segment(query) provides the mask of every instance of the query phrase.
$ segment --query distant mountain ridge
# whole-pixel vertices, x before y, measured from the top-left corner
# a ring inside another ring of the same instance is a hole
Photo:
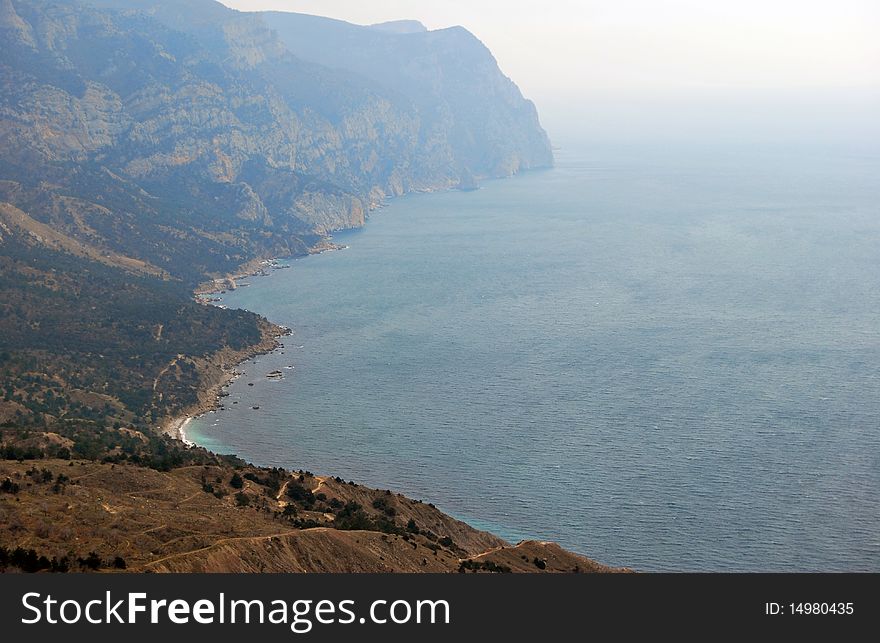
[[[458,176],[497,177],[514,174],[522,169],[551,166],[553,161],[549,140],[539,123],[535,105],[524,98],[514,83],[502,74],[491,52],[472,34],[460,26],[428,32],[420,23],[409,22],[363,27],[335,20],[293,13],[266,12],[263,17],[288,49],[299,58],[369,79],[378,88],[382,88],[401,109],[415,108],[420,120],[420,142],[430,156],[420,158],[420,163],[430,167],[436,157],[448,159]]]
[[[198,257],[195,271],[163,265],[172,274],[191,272],[218,274],[263,253],[296,253],[330,230],[362,225],[367,212],[389,196],[448,187],[552,164],[552,152],[533,106],[499,70],[488,49],[460,27],[431,32],[410,21],[365,27],[301,14],[239,13],[211,0],[1,0],[0,19],[4,48],[0,64],[4,92],[0,107],[0,138],[5,154],[0,177],[15,183],[0,198],[26,210],[47,195],[45,182],[36,192],[28,183],[51,176],[52,193],[82,198],[68,181],[73,175],[88,175],[89,194],[104,192],[121,196],[111,216],[127,212],[131,225],[151,227],[158,207],[187,240],[187,260]],[[163,254],[175,262],[175,240],[163,238]],[[122,240],[105,237],[100,240],[117,251]],[[219,239],[230,232],[236,238],[232,245]]]
[[[424,32],[429,30],[421,22],[414,20],[397,20],[369,25],[370,28],[386,32],[399,34]]]

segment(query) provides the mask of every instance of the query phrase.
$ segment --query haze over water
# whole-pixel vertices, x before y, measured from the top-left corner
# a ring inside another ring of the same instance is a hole
[[[551,539],[600,561],[645,570],[880,570],[880,153],[865,149],[647,146],[560,149],[557,168],[485,184],[481,191],[405,196],[373,215],[365,229],[336,235],[349,249],[302,260],[223,297],[225,305],[253,310],[294,329],[282,353],[260,357],[231,388],[225,411],[196,420],[187,428],[191,440],[266,465],[308,469],[406,493],[514,541],[524,538]],[[290,365],[282,382],[267,380],[265,374]]]

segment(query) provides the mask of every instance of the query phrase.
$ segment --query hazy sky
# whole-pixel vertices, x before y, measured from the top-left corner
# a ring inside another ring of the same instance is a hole
[[[880,94],[880,0],[530,0],[222,0],[227,5],[240,10],[274,9],[319,14],[362,24],[405,18],[419,19],[431,29],[460,24],[474,32],[493,51],[502,68],[538,106],[545,118],[558,127],[569,127],[581,114],[598,127],[658,126],[648,117],[665,111],[694,110],[693,117],[719,110],[746,127],[756,127],[755,119],[792,126],[806,120],[847,121],[847,127],[878,129]]]

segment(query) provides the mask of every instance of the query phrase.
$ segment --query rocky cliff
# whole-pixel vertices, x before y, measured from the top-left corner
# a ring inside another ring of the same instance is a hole
[[[504,177],[525,169],[552,165],[553,160],[549,142],[539,123],[535,106],[523,97],[516,85],[502,73],[493,55],[475,36],[462,27],[429,31],[415,21],[401,21],[364,27],[326,18],[292,13],[270,12],[262,15],[287,48],[298,57],[365,78],[403,110],[413,109],[420,122],[415,172],[422,173],[428,182],[443,176],[457,182],[465,176]]]
[[[218,273],[261,254],[299,252],[332,229],[362,225],[367,211],[390,195],[458,186],[465,179],[508,176],[522,169],[552,164],[550,148],[533,106],[501,72],[488,49],[461,27],[433,32],[415,28],[408,22],[366,27],[295,14],[239,13],[210,0],[1,0],[0,5],[0,84],[0,143],[4,152],[0,177],[8,182],[1,198],[41,220],[86,234],[73,220],[82,218],[94,241],[120,251],[131,233],[148,236],[158,252],[130,243],[124,252],[174,273]],[[94,207],[104,206],[103,221],[114,225],[94,226]],[[196,261],[195,271],[172,264],[183,258]]]

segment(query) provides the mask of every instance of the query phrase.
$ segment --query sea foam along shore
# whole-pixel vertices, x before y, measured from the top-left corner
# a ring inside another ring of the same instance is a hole
[[[182,442],[188,446],[196,446],[194,442],[190,441],[187,437],[186,428],[194,418],[191,416],[186,416],[181,418],[175,418],[168,423],[164,429],[164,431],[176,439]]]

